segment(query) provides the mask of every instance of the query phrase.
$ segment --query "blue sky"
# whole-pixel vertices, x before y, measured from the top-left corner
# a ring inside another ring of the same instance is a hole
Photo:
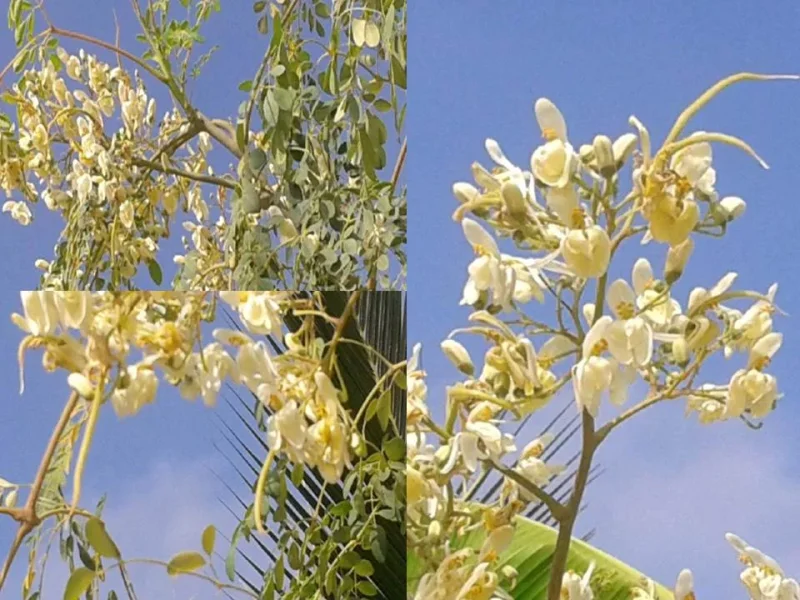
[[[792,43],[800,14],[800,5],[785,0],[766,5],[752,2],[644,3],[622,0],[615,2],[417,2],[410,6],[410,87],[413,91],[408,124],[413,149],[407,166],[411,192],[409,266],[409,341],[422,341],[431,390],[430,403],[440,411],[444,386],[458,377],[437,347],[451,329],[464,325],[469,311],[457,306],[471,256],[460,227],[450,219],[456,204],[449,190],[454,181],[469,180],[472,161],[489,162],[482,145],[488,136],[498,140],[510,160],[524,166],[540,140],[531,105],[543,95],[557,103],[567,119],[570,139],[576,147],[602,132],[613,138],[629,130],[627,119],[633,113],[647,125],[655,142],[661,140],[679,112],[708,86],[735,71],[800,72],[800,47]],[[593,542],[670,586],[681,567],[690,566],[695,572],[699,597],[745,597],[738,580],[739,564],[722,537],[731,530],[778,559],[789,573],[800,575],[800,555],[796,541],[800,528],[794,507],[800,495],[799,443],[794,433],[800,409],[792,392],[798,385],[796,357],[800,346],[793,317],[778,320],[778,328],[786,334],[783,348],[771,367],[786,397],[761,431],[752,431],[735,422],[707,429],[683,417],[682,406],[662,406],[637,418],[610,437],[598,456],[607,473],[588,489],[588,506],[577,531],[598,530]],[[720,194],[739,195],[749,203],[746,215],[732,226],[726,239],[701,239],[676,295],[684,304],[689,288],[712,284],[729,269],[740,272],[739,286],[765,291],[774,280],[779,282],[778,304],[792,315],[798,314],[800,287],[794,277],[800,249],[796,238],[800,181],[797,152],[800,135],[800,81],[736,86],[715,100],[692,125],[692,129],[730,132],[750,142],[772,167],[768,172],[734,149],[714,148]],[[631,246],[622,253],[614,276],[628,277],[638,251],[652,259],[656,270],[662,265],[664,248]],[[733,361],[709,370],[709,381],[725,381],[740,364]],[[532,304],[532,313],[546,316],[548,309]]]

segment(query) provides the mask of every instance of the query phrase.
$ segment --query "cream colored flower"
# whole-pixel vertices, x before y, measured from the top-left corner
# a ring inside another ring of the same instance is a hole
[[[657,281],[655,280],[650,262],[644,258],[639,258],[633,266],[632,277],[633,287],[637,297],[636,303],[641,315],[649,321],[656,330],[662,330],[670,326],[675,318],[682,313],[679,303],[671,297],[667,290],[658,289]]]
[[[24,291],[20,293],[23,307],[24,317],[15,313],[11,316],[13,322],[23,330],[35,336],[49,336],[54,334],[60,321],[59,312],[55,303],[56,292],[42,291]]]
[[[604,392],[608,391],[613,404],[619,406],[626,401],[628,387],[635,381],[636,371],[631,367],[620,365],[615,358],[606,358],[601,355],[610,347],[606,336],[613,320],[610,316],[606,315],[599,318],[586,335],[582,349],[582,359],[572,368],[572,378],[575,397],[579,412],[586,410],[593,416],[597,416],[601,398]]]
[[[84,331],[89,325],[93,316],[92,297],[90,292],[82,292],[68,291],[55,294],[54,301],[62,325],[65,329],[70,328]]]
[[[568,143],[566,124],[562,114],[552,102],[545,98],[540,98],[535,104],[535,110],[536,118],[546,142],[535,150],[531,158],[531,169],[536,179],[550,187],[561,188],[567,185],[577,165],[577,157],[572,146]]]
[[[449,443],[448,458],[441,470],[443,474],[451,473],[461,458],[467,471],[471,473],[477,469],[479,460],[490,458],[497,459],[515,449],[513,438],[510,434],[503,434],[492,420],[497,412],[497,407],[487,402],[481,402],[473,408],[468,416],[464,431],[458,432]]]
[[[130,199],[126,199],[121,205],[119,211],[120,221],[125,228],[129,230],[133,228],[135,215],[134,206]]]
[[[643,318],[635,315],[636,295],[626,281],[618,279],[609,286],[607,297],[609,306],[616,319],[607,329],[605,335],[610,353],[620,363],[626,365],[632,364],[641,367],[650,362],[653,349],[653,332],[649,323]]]
[[[122,418],[136,414],[144,405],[151,404],[155,399],[158,386],[158,376],[150,369],[136,365],[127,367],[124,387],[118,386],[111,395],[111,403],[117,415]]]
[[[605,230],[598,226],[591,226],[585,229],[574,229],[569,231],[561,242],[561,252],[568,267],[576,276],[584,278],[597,278],[606,273],[610,258],[610,240]]]
[[[308,433],[308,425],[297,403],[292,399],[268,419],[267,426],[267,439],[269,447],[275,450],[283,450],[293,462],[302,462],[304,449]]]
[[[26,226],[32,222],[32,214],[26,202],[22,201],[14,201],[10,200],[3,203],[2,212],[9,212],[11,217],[21,225]]]
[[[239,377],[236,365],[233,359],[224,349],[220,343],[212,343],[205,347],[203,354],[203,366],[200,373],[200,389],[204,404],[210,407],[215,406],[220,389],[226,378],[230,378],[234,382],[238,382]]]
[[[593,561],[582,577],[571,570],[565,572],[562,580],[561,597],[564,600],[594,600],[594,595],[590,585],[590,581],[595,565]]]

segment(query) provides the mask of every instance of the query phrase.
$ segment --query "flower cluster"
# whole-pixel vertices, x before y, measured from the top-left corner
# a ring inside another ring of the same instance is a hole
[[[23,315],[14,314],[11,319],[28,334],[20,346],[20,369],[25,350],[42,349],[45,370],[64,369],[71,388],[87,401],[103,402],[107,399],[119,417],[131,416],[155,401],[160,381],[176,386],[186,400],[201,398],[206,405],[213,406],[225,381],[246,386],[264,405],[268,414],[268,439],[271,450],[285,454],[291,460],[317,468],[326,481],[338,481],[351,458],[352,447],[350,418],[339,401],[339,393],[323,366],[322,346],[315,343],[310,322],[292,334],[283,335],[283,314],[291,307],[303,308],[307,302],[286,292],[220,292],[220,298],[237,311],[243,330],[214,329],[214,341],[202,347],[201,324],[213,318],[213,299],[205,292],[149,292],[109,293],[39,291],[22,293]],[[254,340],[250,334],[284,339],[288,351],[273,357],[265,340]]]
[[[532,153],[529,169],[511,163],[495,140],[486,140],[486,149],[495,166],[490,170],[476,163],[471,166],[474,183],[457,182],[452,190],[460,205],[454,215],[474,253],[460,304],[470,307],[469,325],[451,333],[440,347],[465,379],[447,388],[445,424],[435,423],[426,404],[427,390],[416,347],[409,374],[408,445],[409,545],[426,566],[417,589],[417,600],[457,597],[506,598],[514,577],[504,577],[498,555],[510,544],[517,518],[533,502],[543,503],[560,526],[573,526],[594,450],[614,428],[655,403],[679,399],[703,424],[738,418],[751,426],[774,410],[781,395],[768,365],[782,344],[782,335],[773,330],[777,284],[765,292],[735,289],[736,273],[726,273],[715,285],[680,290],[698,235],[720,236],[746,209],[743,199],[719,196],[711,143],[734,145],[763,162],[746,143],[730,135],[699,132],[680,137],[690,118],[718,92],[739,80],[764,77],[745,74],[724,80],[684,111],[660,149],[654,151],[647,128],[634,116],[629,119],[636,133],[624,133],[614,140],[602,134],[575,150],[568,136],[565,117],[549,99],[539,99],[533,108],[544,140]],[[551,463],[553,434],[549,432],[524,445],[516,438],[529,416],[543,408],[569,382],[581,421],[584,449],[570,502],[562,503],[546,491],[565,468]],[[663,270],[659,274],[647,258],[636,259],[627,278],[610,279],[609,269],[623,243],[637,238],[643,243],[664,244]],[[741,362],[725,384],[701,382],[701,368],[713,355]],[[562,598],[591,600],[591,569],[582,575],[563,571]],[[466,347],[454,337],[473,334],[487,342],[482,369],[477,369]],[[606,396],[614,407],[623,408],[632,389],[642,390],[643,400],[600,423]],[[524,311],[532,301],[554,303],[554,318],[550,322]],[[483,544],[479,553],[453,546],[454,540],[476,531]],[[680,576],[675,598],[693,599],[691,572]],[[477,492],[492,473],[500,480],[479,503]],[[508,238],[517,251],[501,252],[500,238]],[[631,191],[624,195],[619,191],[628,176]]]

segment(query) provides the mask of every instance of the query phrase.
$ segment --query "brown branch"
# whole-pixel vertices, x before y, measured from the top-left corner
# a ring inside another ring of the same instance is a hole
[[[225,179],[213,176],[193,173],[170,167],[166,167],[162,165],[145,159],[133,158],[132,160],[133,164],[161,172],[205,183],[207,183],[230,189],[235,189],[235,184]]]
[[[336,348],[344,334],[344,331],[355,310],[356,305],[362,291],[358,290],[352,292],[342,313],[338,320],[337,326],[326,355],[323,360],[322,368],[326,375],[330,376],[335,355]]]
[[[78,392],[72,392],[51,435],[49,442],[43,455],[29,495],[25,505],[14,518],[21,522],[7,556],[0,575],[0,590],[2,590],[14,559],[21,545],[29,533],[39,524],[40,520],[36,513],[36,504],[56,449],[66,427],[71,419],[79,398]]]

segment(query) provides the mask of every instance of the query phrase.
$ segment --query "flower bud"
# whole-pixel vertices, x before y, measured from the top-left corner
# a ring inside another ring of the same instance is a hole
[[[609,137],[604,135],[597,135],[593,141],[593,148],[599,172],[605,177],[609,177],[616,172],[616,165],[612,143]]]
[[[595,158],[595,154],[593,146],[588,144],[582,144],[579,149],[579,157],[582,163],[588,165],[593,162]]]
[[[68,382],[69,386],[84,398],[91,398],[94,394],[94,387],[86,376],[81,373],[73,372],[68,377]]]
[[[726,215],[728,220],[731,221],[741,216],[745,211],[746,207],[746,203],[742,198],[731,196],[723,198],[720,202],[720,206]]]
[[[518,572],[515,568],[510,565],[506,565],[501,568],[500,572],[503,576],[509,583],[509,588],[514,589],[518,576]]]
[[[513,219],[520,220],[524,219],[527,213],[526,206],[526,201],[523,193],[517,185],[511,182],[505,182],[501,188],[501,194],[506,210]]]
[[[441,342],[441,349],[449,360],[462,372],[471,377],[474,373],[474,365],[466,349],[459,343],[454,340],[448,339]]]
[[[694,249],[694,243],[692,238],[688,238],[679,245],[670,247],[667,253],[664,271],[664,280],[671,285],[680,278],[689,259]]]
[[[632,133],[627,133],[622,135],[612,143],[613,153],[617,169],[619,170],[632,153],[638,140],[637,136]]]
[[[672,352],[673,358],[677,364],[682,365],[686,364],[689,359],[689,349],[687,341],[685,337],[680,337],[672,343]]]
[[[457,182],[452,187],[453,194],[459,202],[465,204],[474,201],[477,196],[478,196],[479,192],[473,185],[465,182]]]

